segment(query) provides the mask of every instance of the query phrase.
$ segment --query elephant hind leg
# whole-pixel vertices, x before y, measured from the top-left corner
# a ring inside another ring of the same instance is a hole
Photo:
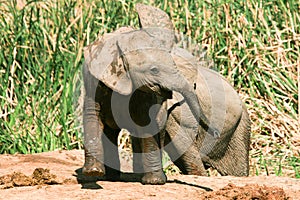
[[[228,145],[225,155],[221,159],[215,160],[212,159],[203,161],[210,163],[221,175],[246,176],[250,175],[249,174],[249,160],[250,138],[250,120],[245,106],[243,106],[243,110],[242,117],[237,128],[236,129]]]

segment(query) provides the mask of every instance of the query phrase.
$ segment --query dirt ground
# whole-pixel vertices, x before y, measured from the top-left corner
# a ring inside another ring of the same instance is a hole
[[[82,175],[81,170],[83,163],[83,151],[77,150],[71,151],[60,151],[29,155],[0,155],[0,199],[70,199],[74,200],[79,199],[170,199],[241,199],[275,200],[288,199],[300,199],[300,180],[284,177],[267,176],[245,177],[206,177],[179,175],[173,176],[168,176],[168,182],[164,185],[142,185],[134,174],[130,173],[131,169],[130,162],[123,160],[121,166],[123,172],[121,182],[112,182],[106,181],[100,178],[88,178]]]

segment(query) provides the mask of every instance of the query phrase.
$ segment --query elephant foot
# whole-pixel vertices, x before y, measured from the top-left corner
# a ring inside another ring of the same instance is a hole
[[[85,163],[82,169],[82,173],[87,176],[103,176],[104,174],[104,166],[94,158],[92,157],[86,157],[85,159]]]
[[[142,180],[142,184],[158,185],[162,185],[166,183],[167,178],[166,176],[161,169],[159,170],[158,170],[151,172],[146,172],[143,177]]]

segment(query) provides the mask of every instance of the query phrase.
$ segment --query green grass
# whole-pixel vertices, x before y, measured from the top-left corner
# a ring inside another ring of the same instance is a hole
[[[0,1],[0,100],[1,107],[0,120],[0,153],[31,153],[65,149],[82,148],[81,112],[79,99],[81,86],[81,67],[83,60],[82,52],[84,47],[106,32],[110,32],[122,26],[139,26],[133,5],[139,0],[124,1],[60,0],[30,1],[13,0],[9,1]],[[214,67],[232,83],[247,105],[252,122],[251,171],[253,175],[266,174],[288,175],[299,178],[299,154],[300,142],[298,118],[299,103],[297,73],[299,73],[300,57],[300,2],[291,0],[268,0],[264,1],[252,0],[235,1],[231,0],[180,1],[142,1],[154,5],[166,11],[171,17],[177,31],[182,33],[194,43],[206,48],[209,56],[214,62]]]

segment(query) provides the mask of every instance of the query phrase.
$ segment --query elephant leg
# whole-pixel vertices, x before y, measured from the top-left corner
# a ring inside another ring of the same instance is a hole
[[[142,152],[143,152],[142,148],[141,139],[137,137],[131,136],[132,147],[133,151],[133,169],[134,173],[144,173],[142,157]]]
[[[102,138],[104,149],[104,154],[105,172],[105,176],[106,180],[111,180],[113,181],[120,180],[120,173],[121,175],[120,168],[120,162],[118,150],[118,137],[120,130],[118,129],[111,129],[110,127],[106,126],[105,125],[104,131],[104,135],[103,133]]]
[[[177,144],[176,140],[172,142],[168,133],[166,133],[165,140],[166,145],[164,149],[165,149],[174,164],[180,169],[182,173],[188,175],[192,175],[207,176],[207,173],[203,164],[200,153],[197,149],[197,147],[193,144],[189,144],[190,146],[186,148],[182,151],[178,146],[183,144]]]
[[[91,176],[100,176],[104,175],[104,159],[102,139],[103,131],[103,125],[99,118],[100,106],[99,104],[95,102],[94,98],[85,95],[84,104],[84,112],[83,116],[84,130],[84,144],[85,162],[82,171],[84,175]]]
[[[183,174],[190,175],[207,176],[207,172],[201,159],[200,154],[197,150],[196,147],[192,147],[188,149],[188,151],[181,156],[176,160],[175,159],[174,164],[180,169]]]
[[[154,184],[156,185],[161,184],[165,184],[167,179],[166,176],[163,171],[162,166],[162,151],[160,147],[159,135],[158,133],[155,137],[141,138],[143,151],[142,157],[143,163],[143,167],[145,172],[143,177],[142,180],[142,184]]]
[[[197,139],[198,127],[197,123],[191,115],[187,112],[181,112],[189,109],[186,104],[184,104],[179,107],[175,107],[174,109],[170,110],[171,112],[169,115],[166,127],[165,144],[164,148],[175,165],[180,169],[183,174],[196,175],[207,176],[207,172],[202,161],[201,155],[199,151],[196,143]]]

